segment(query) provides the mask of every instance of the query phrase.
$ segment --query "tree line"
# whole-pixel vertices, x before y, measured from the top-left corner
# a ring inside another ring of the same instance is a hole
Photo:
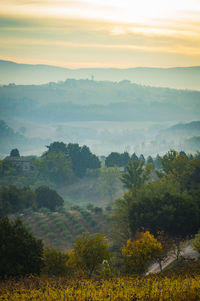
[[[14,185],[8,185],[10,186],[0,188],[0,218],[13,213],[22,213],[26,209],[30,208],[34,210],[38,210],[41,208],[47,208],[53,211],[57,208],[63,206],[64,202],[63,198],[53,189],[46,186],[41,186],[34,190],[29,187],[25,187],[21,188]]]

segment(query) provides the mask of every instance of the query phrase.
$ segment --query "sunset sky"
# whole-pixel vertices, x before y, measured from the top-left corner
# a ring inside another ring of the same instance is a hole
[[[200,65],[200,0],[171,0],[165,1],[155,0],[41,0],[0,0],[0,59],[9,60],[21,63],[56,65],[71,68],[94,67],[113,67],[126,68],[140,66],[165,67]]]

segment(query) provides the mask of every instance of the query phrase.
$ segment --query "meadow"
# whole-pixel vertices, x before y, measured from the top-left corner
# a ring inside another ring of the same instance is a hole
[[[0,283],[0,300],[9,301],[15,301],[42,300],[55,301],[59,300],[63,301],[70,300],[94,300],[112,300],[151,301],[168,301],[172,300],[181,301],[195,301],[200,300],[200,275],[196,274],[189,275],[187,274],[180,275],[171,273],[170,275],[156,275],[128,277],[101,278],[85,279],[76,279],[52,278],[46,279],[34,277],[28,277],[18,281],[10,280]]]

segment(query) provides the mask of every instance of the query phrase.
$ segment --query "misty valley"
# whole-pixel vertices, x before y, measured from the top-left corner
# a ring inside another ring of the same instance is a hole
[[[199,289],[200,193],[200,131],[199,110],[200,92],[196,91],[144,86],[125,80],[119,82],[66,79],[68,80],[38,85],[23,85],[9,84],[0,86],[0,225],[0,253],[5,263],[0,265],[0,286],[4,300],[20,300],[18,294],[26,287],[25,300],[30,292],[30,298],[50,298],[55,295],[56,300],[66,300],[65,296],[73,300],[100,300],[124,300],[154,300],[152,299],[131,299],[135,296],[154,295],[154,289],[148,287],[146,280],[160,286],[168,297],[167,288],[173,286],[179,274],[187,275],[187,290],[194,291],[195,298]],[[21,277],[18,290],[16,281],[13,295],[9,287],[11,279]],[[96,289],[96,281],[105,282],[105,291]],[[120,299],[115,299],[115,280],[118,282]],[[137,281],[137,292],[130,284],[132,280]],[[183,293],[171,288],[174,297]],[[88,281],[85,287],[90,287],[87,293],[81,281]],[[194,276],[194,283],[189,282],[191,272]],[[35,292],[36,282],[40,288]]]

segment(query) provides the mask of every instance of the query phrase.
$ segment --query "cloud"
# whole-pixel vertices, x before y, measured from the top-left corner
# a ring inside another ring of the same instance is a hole
[[[176,64],[176,61],[183,65],[189,65],[200,64],[200,24],[199,11],[194,11],[194,0],[190,0],[191,10],[186,10],[189,4],[184,0],[182,5],[177,14],[170,13],[166,6],[172,7],[172,2],[175,2],[176,13],[181,0],[170,0],[161,6],[161,1],[155,0],[148,2],[141,16],[144,0],[140,0],[133,11],[135,1],[126,0],[122,1],[106,0],[79,0],[75,1],[49,0],[38,1],[24,0],[8,0],[0,5],[0,23],[1,37],[0,56],[28,60],[40,62],[49,60],[49,64],[54,63],[62,59],[65,62],[82,66],[87,64],[91,66],[92,62],[107,65],[127,66],[129,61],[130,66],[147,64],[149,66],[159,64],[167,66]],[[152,18],[143,18],[147,13],[151,4],[151,12],[157,2],[159,8],[152,14]]]

